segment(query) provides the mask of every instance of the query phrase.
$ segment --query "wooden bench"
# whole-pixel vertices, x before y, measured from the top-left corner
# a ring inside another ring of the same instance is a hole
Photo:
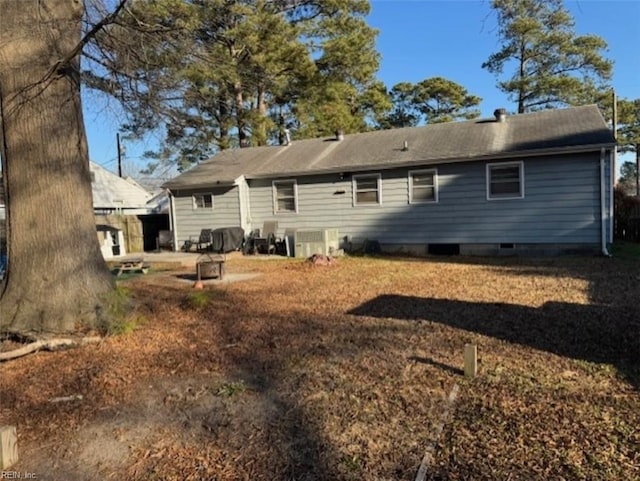
[[[143,258],[137,258],[135,259],[127,259],[120,262],[115,268],[117,271],[116,276],[120,276],[125,272],[141,272],[145,275],[151,267],[149,263],[145,263]]]

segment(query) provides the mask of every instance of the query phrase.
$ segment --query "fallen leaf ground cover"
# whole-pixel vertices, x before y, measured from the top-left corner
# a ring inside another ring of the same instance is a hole
[[[46,480],[130,479],[135,480],[414,480],[426,449],[434,448],[426,480],[637,479],[640,475],[640,369],[640,322],[638,310],[640,267],[638,261],[594,258],[516,259],[453,259],[343,258],[329,267],[312,266],[299,260],[231,259],[227,272],[256,272],[262,275],[247,281],[195,290],[169,271],[122,280],[136,304],[135,321],[124,334],[106,338],[101,344],[62,352],[38,353],[0,365],[0,423],[18,426],[20,462],[10,469]],[[478,344],[480,376],[468,380],[461,375],[463,345]],[[446,419],[446,398],[456,383],[460,392]],[[69,402],[50,402],[54,398],[76,396]],[[441,436],[436,427],[445,419]]]

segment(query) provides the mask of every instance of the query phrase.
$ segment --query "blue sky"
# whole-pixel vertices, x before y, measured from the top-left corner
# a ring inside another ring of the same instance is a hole
[[[511,111],[516,108],[496,86],[496,78],[480,66],[500,45],[497,37],[495,16],[490,7],[490,0],[372,0],[368,23],[379,30],[377,48],[381,55],[381,66],[377,76],[390,88],[400,81],[417,82],[426,78],[437,76],[445,77],[462,85],[471,93],[482,98],[481,108],[482,116],[491,116],[496,107],[504,107]],[[614,61],[614,72],[612,84],[619,98],[640,99],[640,0],[582,0],[564,2],[575,21],[577,34],[597,34],[608,42],[606,56]],[[84,100],[85,119],[91,159],[114,171],[116,170],[116,135],[120,120],[115,103],[110,104],[89,94]],[[150,138],[140,142],[126,142],[125,172],[133,175],[141,164],[140,157],[144,151],[154,147],[157,140]],[[627,155],[620,160],[631,160]]]

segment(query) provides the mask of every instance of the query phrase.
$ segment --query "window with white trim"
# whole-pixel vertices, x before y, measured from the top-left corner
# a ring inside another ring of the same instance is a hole
[[[437,180],[437,169],[429,169],[431,170],[409,171],[409,202],[413,204],[416,203],[432,203],[438,201]]]
[[[489,200],[502,199],[516,199],[524,197],[524,166],[522,161],[517,162],[511,162],[487,164],[487,197]]]
[[[374,174],[372,175],[363,175],[353,176],[353,199],[354,205],[376,205],[381,204],[381,174]]]
[[[213,194],[208,193],[206,194],[194,194],[192,197],[193,205],[193,209],[213,209]]]
[[[274,212],[277,214],[284,213],[297,213],[297,184],[295,180],[283,180],[281,181],[274,181],[273,184]]]

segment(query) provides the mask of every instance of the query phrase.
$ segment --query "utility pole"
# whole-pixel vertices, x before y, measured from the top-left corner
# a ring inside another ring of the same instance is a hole
[[[117,150],[118,170],[118,174],[121,179],[122,177],[122,152],[119,133],[116,134],[117,146]]]
[[[612,114],[612,127],[614,138],[617,143],[617,96],[615,90],[612,90],[612,107],[613,105]],[[612,157],[612,167],[613,177],[612,181],[615,188],[616,182],[616,169],[617,145],[614,149]]]

